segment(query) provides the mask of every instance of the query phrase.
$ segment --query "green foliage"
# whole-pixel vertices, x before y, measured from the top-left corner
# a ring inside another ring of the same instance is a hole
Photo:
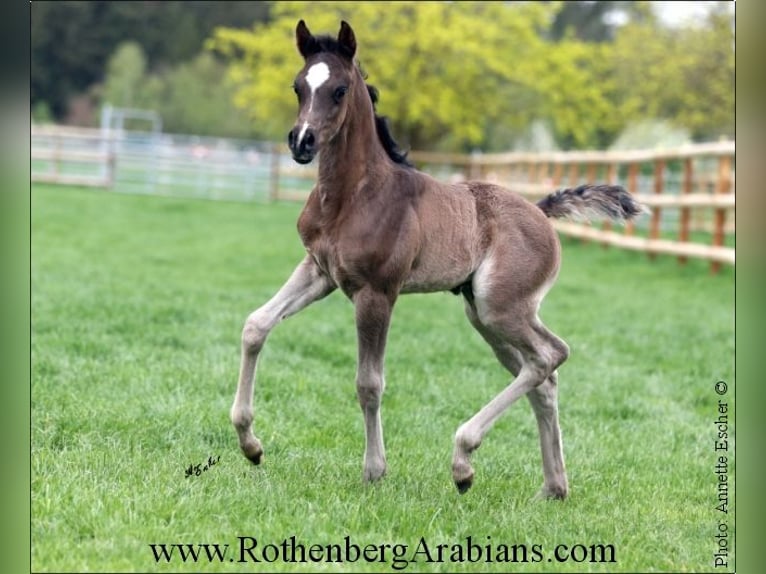
[[[551,16],[552,7],[534,3],[507,6],[500,3],[424,3],[402,2],[383,5],[373,2],[292,2],[275,4],[270,24],[258,24],[252,31],[217,29],[208,46],[231,58],[230,76],[239,87],[236,104],[250,111],[268,136],[280,138],[295,114],[295,100],[289,86],[302,64],[294,44],[294,31],[297,20],[303,17],[314,33],[337,33],[340,18],[348,19],[356,32],[359,45],[358,58],[370,76],[369,81],[381,90],[380,111],[391,119],[395,133],[404,144],[416,148],[432,147],[449,135],[455,148],[465,148],[481,143],[487,127],[498,121],[517,129],[524,128],[528,119],[541,111],[535,83],[546,60],[547,47],[536,31]]]
[[[36,103],[32,106],[31,115],[33,121],[41,124],[52,123],[53,117],[50,108],[46,102],[41,100]]]
[[[294,46],[295,23],[303,17],[315,33],[337,33],[340,18],[348,19],[359,36],[359,59],[381,92],[380,111],[391,119],[394,134],[407,148],[498,151],[517,147],[537,120],[549,126],[560,149],[609,147],[626,126],[645,120],[668,122],[691,133],[695,141],[734,135],[734,41],[731,2],[713,2],[705,21],[669,27],[659,22],[649,2],[276,2],[78,2],[60,1],[31,4],[31,105],[45,101],[57,121],[94,93],[93,85],[107,84],[104,98],[160,110],[168,130],[283,140],[297,110],[290,86],[302,63]],[[229,60],[225,75],[216,60],[198,55],[205,45]],[[120,55],[127,67],[107,62],[127,40],[134,47]]]
[[[571,39],[547,45],[545,67],[537,72],[536,83],[538,96],[545,104],[539,115],[551,122],[557,140],[563,149],[602,148],[621,127],[621,119],[610,97],[614,87],[609,70],[605,65],[605,58],[610,45],[587,43]]]
[[[146,58],[140,45],[135,42],[126,42],[119,46],[108,62],[106,79],[103,91],[103,97],[107,103],[120,107],[140,107],[145,104],[145,96],[140,92],[144,85],[146,68]]]
[[[590,42],[612,42],[619,30],[621,21],[639,22],[656,25],[656,19],[651,7],[651,2],[645,1],[600,0],[596,1],[566,1],[557,3],[559,7],[546,35],[556,41],[571,37]]]
[[[208,52],[202,52],[191,61],[182,63],[161,73],[147,74],[146,69],[146,59],[140,46],[134,42],[120,44],[108,63],[106,80],[101,93],[102,102],[118,107],[134,107],[156,110],[162,118],[164,130],[173,133],[186,133],[235,137],[249,137],[254,132],[245,114],[232,106],[233,89],[225,78],[225,67]]]
[[[389,337],[382,413],[389,465],[388,476],[373,487],[361,484],[363,425],[354,387],[356,351],[353,306],[338,292],[276,327],[263,350],[256,392],[255,427],[266,447],[264,465],[255,469],[241,455],[228,416],[238,372],[241,325],[248,313],[273,295],[305,252],[295,234],[299,204],[250,204],[129,196],[96,190],[32,186],[31,247],[31,569],[35,572],[247,572],[248,565],[213,562],[155,564],[148,543],[237,543],[236,536],[256,536],[261,546],[293,536],[310,545],[340,542],[347,533],[358,543],[455,543],[470,535],[480,542],[541,544],[549,557],[555,544],[616,544],[617,564],[411,563],[404,572],[540,572],[709,572],[718,521],[714,449],[716,407],[715,380],[725,379],[734,395],[734,271],[730,268],[711,278],[706,264],[694,260],[680,268],[672,256],[649,262],[645,255],[564,240],[562,273],[540,309],[544,321],[570,344],[571,357],[559,370],[562,430],[572,496],[563,503],[530,500],[542,481],[536,423],[526,400],[515,405],[499,420],[475,455],[476,484],[464,497],[451,485],[450,458],[455,429],[508,383],[508,375],[464,317],[462,300],[448,293],[400,297]],[[391,571],[390,563],[294,564],[278,562],[249,566],[256,571]],[[220,455],[219,463],[203,475],[184,478],[186,467]]]
[[[157,108],[162,116],[165,131],[203,135],[212,135],[236,137],[250,137],[253,133],[253,129],[245,113],[235,108],[232,103],[233,97],[233,89],[228,83],[225,77],[225,67],[210,54],[203,52],[189,62],[181,64],[162,76],[152,76],[162,94],[159,99]]]
[[[729,133],[733,120],[733,40],[726,9],[714,10],[706,26],[671,29],[659,27],[647,3],[493,3],[401,2],[384,5],[373,2],[276,2],[270,23],[258,23],[251,31],[217,28],[207,46],[230,59],[229,76],[237,86],[235,104],[249,112],[264,135],[279,139],[293,120],[296,107],[289,85],[302,64],[293,43],[296,20],[304,18],[314,33],[336,33],[341,17],[351,22],[359,40],[359,59],[381,93],[380,111],[390,117],[396,136],[406,145],[419,149],[509,149],[537,118],[549,123],[561,148],[607,147],[633,119],[665,119],[691,130],[697,139]],[[614,33],[614,25],[588,23],[590,18],[599,18],[619,8],[630,20]],[[615,42],[601,42],[615,33]]]
[[[733,136],[734,124],[734,35],[732,27],[732,16],[725,11],[712,11],[705,26],[674,28],[665,28],[643,24],[629,24],[622,29],[608,54],[616,86],[615,105],[623,119],[628,122],[648,118],[664,119],[690,131],[694,139],[717,139],[722,135]]]
[[[30,88],[32,104],[42,100],[47,102],[55,116],[60,118],[65,114],[68,101],[73,96],[86,90],[100,74],[114,45],[103,51],[99,50],[102,39],[99,32],[103,30],[97,23],[94,12],[95,2],[31,2],[30,7],[31,20],[30,73]]]
[[[605,0],[595,2],[562,2],[550,27],[549,36],[559,41],[571,34],[582,40],[600,42],[613,39],[615,25],[605,20],[605,16],[620,6],[624,2]]]
[[[32,104],[42,100],[48,102],[55,117],[59,120],[65,116],[70,99],[104,80],[106,62],[120,44],[126,41],[133,41],[140,45],[146,57],[148,69],[155,71],[192,59],[200,50],[204,40],[215,26],[246,26],[257,20],[267,20],[271,2],[204,1],[122,2],[89,2],[62,0],[54,2],[31,2],[31,68],[30,87]]]

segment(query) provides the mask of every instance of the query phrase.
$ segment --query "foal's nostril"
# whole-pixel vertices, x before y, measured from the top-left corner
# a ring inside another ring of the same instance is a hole
[[[288,134],[288,141],[289,147],[294,157],[299,157],[305,160],[309,161],[313,158],[315,151],[316,139],[312,130],[304,123],[302,127],[294,127]]]

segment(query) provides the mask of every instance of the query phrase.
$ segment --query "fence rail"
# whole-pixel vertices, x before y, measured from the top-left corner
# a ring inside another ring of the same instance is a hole
[[[587,151],[544,153],[454,154],[414,151],[408,156],[419,168],[445,181],[481,179],[498,183],[534,201],[557,188],[595,182],[620,183],[652,212],[649,217],[628,223],[617,232],[608,221],[586,224],[554,220],[554,225],[561,234],[616,247],[646,252],[651,259],[660,254],[675,255],[681,265],[691,258],[708,259],[714,274],[722,264],[735,264],[735,143],[727,141],[684,146],[676,149],[628,151]],[[284,144],[164,134],[34,125],[31,132],[32,181],[103,187],[114,191],[240,200],[304,200],[316,179],[315,166],[296,166]]]
[[[690,145],[674,149],[629,151],[587,151],[583,152],[478,154],[466,155],[413,152],[410,157],[424,169],[436,167],[441,173],[453,171],[462,177],[495,181],[533,200],[543,197],[556,188],[600,181],[623,184],[637,199],[652,210],[648,220],[627,223],[620,233],[613,230],[610,222],[599,222],[598,226],[554,220],[554,227],[563,234],[608,245],[645,252],[652,258],[659,254],[675,255],[681,265],[690,257],[710,260],[712,273],[718,272],[722,263],[735,264],[735,248],[724,243],[733,243],[735,230],[734,213],[736,202],[734,193],[735,173],[734,168],[735,142],[720,142]],[[708,244],[699,243],[699,238],[692,239],[692,233],[704,232],[710,235]]]

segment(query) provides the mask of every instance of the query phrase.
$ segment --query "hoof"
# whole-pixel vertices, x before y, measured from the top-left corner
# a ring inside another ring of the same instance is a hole
[[[245,457],[249,460],[255,465],[259,465],[261,463],[263,455],[263,450],[260,444],[256,442],[240,447]]]
[[[543,486],[534,497],[534,500],[564,500],[567,496],[567,488],[551,488]]]
[[[456,462],[458,463],[453,463],[452,470],[453,481],[460,494],[463,494],[471,488],[474,478],[474,471],[470,464],[465,462]]]
[[[473,481],[473,474],[467,478],[455,481],[455,484],[459,494],[464,494],[471,488]]]
[[[363,482],[368,483],[373,483],[378,481],[384,477],[386,473],[386,469],[385,464],[384,466],[365,469],[363,472]]]

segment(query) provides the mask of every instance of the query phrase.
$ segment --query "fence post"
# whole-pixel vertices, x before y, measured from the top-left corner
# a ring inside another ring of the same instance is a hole
[[[517,180],[517,170],[516,163],[510,160],[507,165],[508,175],[508,181],[514,184]]]
[[[716,189],[716,194],[725,194],[730,192],[731,186],[731,157],[727,155],[723,155],[719,157],[718,168],[718,173]],[[713,246],[718,247],[723,245],[726,210],[723,208],[716,208],[714,217]],[[719,261],[711,261],[711,273],[715,274],[719,272],[721,265]]]
[[[590,163],[587,165],[586,178],[586,182],[592,185],[595,181],[597,168],[595,163]]]
[[[468,180],[483,180],[484,178],[483,161],[480,152],[477,150],[475,150],[470,153]]]
[[[616,176],[617,171],[615,163],[610,163],[607,167],[606,177],[607,183],[611,185],[616,184],[617,177]],[[602,228],[605,231],[610,231],[612,228],[611,222],[608,220],[604,220]],[[609,241],[605,241],[601,244],[605,249],[609,247]]]
[[[579,181],[579,165],[575,161],[569,164],[568,174],[569,178],[568,184],[570,188],[576,187]],[[586,237],[579,237],[580,243],[586,243]]]
[[[638,190],[638,178],[639,164],[634,162],[629,164],[628,169],[628,192],[633,195],[637,194]],[[625,223],[625,235],[630,236],[634,234],[635,228],[634,221],[630,220]]]
[[[554,188],[558,188],[561,184],[562,177],[563,165],[559,160],[554,165],[553,175],[552,182]]]
[[[279,186],[280,164],[280,144],[272,143],[270,147],[270,159],[269,182],[269,197],[270,201],[277,201],[279,198]]]
[[[538,168],[535,182],[541,185],[545,184],[548,177],[549,170],[549,166],[547,162],[542,162],[542,161],[538,164]]]
[[[656,159],[654,165],[654,193],[659,196],[663,193],[665,160],[661,159]],[[658,239],[660,235],[661,207],[656,206],[652,213],[649,232],[649,239]],[[650,250],[648,253],[649,258],[653,261],[656,257],[656,253]]]
[[[573,162],[569,166],[569,185],[574,188],[577,184],[579,179],[579,165]]]
[[[684,160],[683,177],[681,191],[681,195],[687,195],[692,192],[693,180],[693,159],[689,157]],[[686,243],[689,239],[690,221],[691,209],[688,207],[681,207],[680,213],[679,242]],[[687,257],[682,255],[678,257],[679,264],[684,265],[687,261]]]

